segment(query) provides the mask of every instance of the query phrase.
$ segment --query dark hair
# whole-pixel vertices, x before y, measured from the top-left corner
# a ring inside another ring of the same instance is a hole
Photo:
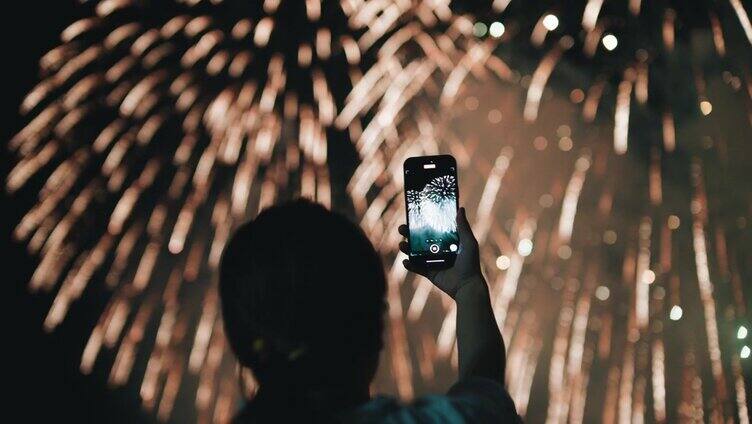
[[[383,268],[379,257],[364,233],[345,217],[307,200],[297,200],[265,209],[253,220],[239,227],[225,248],[220,268],[219,286],[226,334],[233,350],[242,364],[251,368],[263,388],[265,383],[295,381],[305,385],[336,384],[372,378],[381,347],[386,286]],[[364,358],[374,361],[372,369],[363,376]]]

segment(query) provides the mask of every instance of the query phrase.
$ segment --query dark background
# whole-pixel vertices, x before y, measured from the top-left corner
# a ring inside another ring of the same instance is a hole
[[[23,192],[9,197],[0,188],[0,240],[4,278],[2,298],[3,337],[4,367],[10,371],[10,380],[5,386],[12,396],[5,403],[11,408],[3,414],[17,422],[147,422],[152,419],[141,411],[137,390],[127,387],[113,390],[107,388],[107,368],[98,363],[92,375],[84,376],[76,369],[86,340],[106,300],[105,293],[88,292],[77,301],[62,324],[50,335],[43,330],[42,323],[53,299],[50,293],[29,294],[25,287],[36,265],[36,259],[27,254],[23,245],[11,241],[11,232],[21,216],[33,202],[33,193]],[[26,0],[5,8],[3,72],[3,107],[2,146],[0,150],[0,178],[4,187],[5,176],[16,160],[5,149],[6,141],[28,122],[18,114],[18,107],[23,97],[38,81],[38,59],[58,43],[60,31],[79,17],[90,15],[88,6],[73,0]]]
[[[25,252],[24,245],[11,241],[11,232],[21,215],[31,203],[28,192],[10,196],[0,189],[0,209],[2,216],[0,227],[0,245],[2,249],[2,306],[4,326],[2,348],[4,355],[3,367],[10,370],[10,380],[3,385],[10,395],[4,403],[11,408],[3,412],[4,417],[14,417],[15,422],[121,422],[150,421],[149,417],[142,412],[137,393],[127,389],[107,390],[107,374],[98,366],[92,375],[82,375],[77,368],[88,334],[105,299],[100,296],[83,296],[60,327],[48,335],[43,329],[42,323],[52,300],[51,293],[29,294],[26,285],[37,261]],[[68,24],[87,13],[87,6],[82,6],[73,0],[58,0],[52,1],[33,0],[15,3],[4,11],[2,99],[3,105],[2,146],[0,156],[0,173],[3,183],[15,159],[7,150],[7,142],[28,120],[19,116],[18,107],[23,97],[38,81],[38,59],[59,42],[59,34]]]

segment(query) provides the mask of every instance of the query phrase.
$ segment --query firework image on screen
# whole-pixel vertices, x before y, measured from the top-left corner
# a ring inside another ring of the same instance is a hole
[[[452,175],[446,175],[447,170],[437,170],[433,172],[424,172],[420,175],[406,177],[407,191],[406,190],[411,252],[416,255],[456,252],[459,241],[456,226],[457,200],[457,184],[456,177]]]

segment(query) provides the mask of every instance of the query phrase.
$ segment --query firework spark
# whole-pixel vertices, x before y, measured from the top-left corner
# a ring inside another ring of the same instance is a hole
[[[456,231],[456,179],[452,176],[443,176],[431,179],[421,191],[407,190],[408,211],[411,228],[416,231],[425,227],[437,232],[451,232]]]
[[[747,408],[736,407],[729,391],[746,400],[745,384],[731,383],[725,371],[738,366],[738,354],[730,347],[734,324],[745,313],[741,303],[716,296],[720,281],[713,281],[710,226],[716,227],[718,265],[725,275],[744,273],[741,269],[729,271],[726,231],[746,228],[749,217],[743,206],[733,220],[708,215],[702,173],[675,175],[677,165],[687,170],[686,151],[738,183],[745,165],[707,155],[706,149],[726,150],[738,136],[712,129],[717,102],[708,100],[712,95],[738,105],[750,116],[750,98],[734,69],[750,69],[745,59],[719,71],[728,87],[710,90],[712,77],[705,69],[661,68],[655,63],[683,48],[678,31],[681,12],[632,0],[628,10],[634,17],[644,13],[662,17],[655,49],[635,43],[604,2],[588,0],[583,6],[584,14],[573,21],[570,12],[558,17],[543,9],[532,21],[510,11],[502,17],[507,30],[502,38],[473,36],[473,22],[459,15],[432,29],[433,40],[443,40],[439,51],[395,34],[395,63],[370,69],[354,88],[337,122],[372,114],[355,146],[376,160],[358,166],[348,188],[353,196],[376,192],[360,206],[364,227],[396,269],[403,256],[394,254],[394,230],[402,215],[400,164],[407,156],[451,152],[458,160],[463,200],[471,215],[477,206],[475,221],[497,319],[508,344],[508,383],[519,410],[533,421],[565,422],[654,420],[664,422],[711,409],[713,419],[749,421]],[[420,378],[432,380],[445,367],[456,366],[455,307],[420,278],[402,300],[395,295],[390,301],[408,303],[406,321],[436,335],[430,347],[410,341],[391,362],[409,374],[412,356],[420,358]],[[744,46],[747,40],[728,41],[735,13],[746,30],[745,12],[734,1],[725,22],[709,10],[714,51],[723,58],[731,45]],[[696,90],[696,100],[671,91],[658,75]],[[717,185],[712,196],[717,208],[729,201],[730,190]],[[749,248],[748,237],[738,235],[732,256],[741,258]],[[618,42],[618,48],[598,50],[606,29]],[[616,68],[607,56],[628,48],[635,49]],[[686,361],[693,370],[682,378],[668,364]],[[698,149],[699,137],[680,140],[689,128],[703,133],[704,149]],[[687,316],[686,297],[699,298],[699,307]],[[587,33],[583,44],[572,36],[574,24]],[[675,106],[679,102],[699,105],[693,114]],[[411,218],[426,204],[417,202],[407,208]],[[533,374],[548,369],[548,378],[533,383]],[[644,125],[663,138],[645,138]],[[750,296],[737,289],[733,277],[730,284],[735,296]],[[588,75],[573,77],[572,70],[585,68]],[[700,388],[709,384],[716,390],[710,396]],[[408,199],[419,199],[421,192],[407,191]],[[690,391],[678,394],[685,378]],[[403,325],[401,316],[391,316],[391,322]],[[678,213],[691,224],[679,226]],[[642,156],[650,158],[648,167],[639,163]],[[658,116],[655,127],[645,114]],[[727,310],[723,323],[717,310]],[[678,282],[695,273],[696,280]],[[676,352],[695,352],[685,358]],[[533,48],[519,49],[526,42]]]
[[[263,1],[251,5],[238,1],[176,1],[158,10],[132,0],[104,0],[91,6],[95,13],[64,30],[61,44],[41,59],[42,79],[20,106],[31,120],[8,145],[20,158],[5,182],[9,192],[26,190],[39,197],[14,231],[41,260],[29,283],[31,290],[58,290],[44,324],[48,330],[57,327],[87,287],[100,281],[113,293],[84,347],[80,368],[91,373],[104,350],[115,351],[109,382],[115,386],[138,377],[142,402],[161,419],[169,419],[183,385],[192,380],[199,388],[193,396],[200,420],[227,421],[236,395],[235,370],[222,336],[216,291],[209,281],[234,225],[279,198],[300,194],[337,206],[337,187],[327,164],[332,142],[351,147],[360,159],[345,188],[362,226],[387,262],[389,287],[387,356],[374,386],[409,399],[427,389],[446,386],[457,363],[454,304],[423,279],[413,280],[402,267],[396,228],[405,218],[401,164],[409,156],[447,152],[457,157],[464,200],[476,230],[496,316],[508,346],[508,387],[521,413],[531,421],[571,422],[703,419],[749,421],[743,367],[729,339],[735,320],[744,320],[749,239],[747,161],[752,98],[747,50],[750,31],[747,13],[739,0],[709,12],[709,30],[683,23],[682,10],[631,0],[627,16],[616,15],[606,2],[591,0],[554,12],[503,0],[492,1],[493,13],[501,13],[506,29],[501,37],[476,37],[473,17],[456,13],[443,1]],[[442,185],[425,192],[407,192],[420,211],[446,196]],[[748,126],[723,121],[723,110],[745,111]],[[659,26],[637,40],[625,22]],[[600,49],[604,33],[619,38],[615,50]],[[705,33],[712,50],[686,45]],[[147,358],[143,377],[132,374],[139,355]]]
[[[116,351],[109,383],[122,386],[130,379],[141,379],[140,390],[144,406],[169,419],[180,386],[192,376],[199,380],[195,403],[199,416],[225,421],[235,394],[234,383],[228,387],[221,380],[234,372],[219,320],[217,296],[211,275],[217,267],[222,249],[235,225],[278,199],[300,194],[330,206],[334,200],[327,162],[328,144],[332,139],[348,144],[348,133],[331,128],[350,86],[360,77],[361,58],[365,55],[356,40],[369,26],[355,22],[366,2],[276,1],[173,1],[158,5],[128,0],[90,3],[93,15],[75,22],[62,32],[62,43],[43,57],[40,64],[44,79],[26,96],[20,109],[32,119],[8,144],[20,159],[5,181],[7,191],[38,191],[38,202],[23,217],[14,232],[16,239],[27,241],[30,252],[40,254],[40,263],[30,282],[31,290],[51,290],[61,281],[43,326],[48,330],[56,328],[89,285],[103,280],[113,294],[85,346],[80,365],[82,372],[91,372],[104,349]],[[131,376],[137,357],[148,359],[145,376]],[[150,353],[139,348],[151,337],[155,342]],[[148,323],[160,322],[156,334],[146,333]]]

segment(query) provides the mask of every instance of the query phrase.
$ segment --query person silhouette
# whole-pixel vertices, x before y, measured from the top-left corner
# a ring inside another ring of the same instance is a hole
[[[403,263],[408,270],[423,275],[457,303],[458,382],[444,395],[426,396],[406,405],[389,396],[370,397],[369,387],[376,371],[382,347],[387,284],[380,257],[362,230],[343,216],[315,203],[301,199],[270,207],[237,229],[225,248],[220,265],[219,287],[226,337],[240,364],[251,370],[259,386],[257,393],[235,416],[234,422],[380,422],[401,423],[436,422],[519,422],[514,403],[504,388],[505,354],[503,342],[493,314],[487,285],[481,273],[477,242],[472,233],[463,208],[458,213],[459,248],[454,267],[441,271],[416,268],[407,258]],[[403,240],[399,248],[407,254],[408,246]],[[407,227],[399,227],[400,234],[407,237]]]

